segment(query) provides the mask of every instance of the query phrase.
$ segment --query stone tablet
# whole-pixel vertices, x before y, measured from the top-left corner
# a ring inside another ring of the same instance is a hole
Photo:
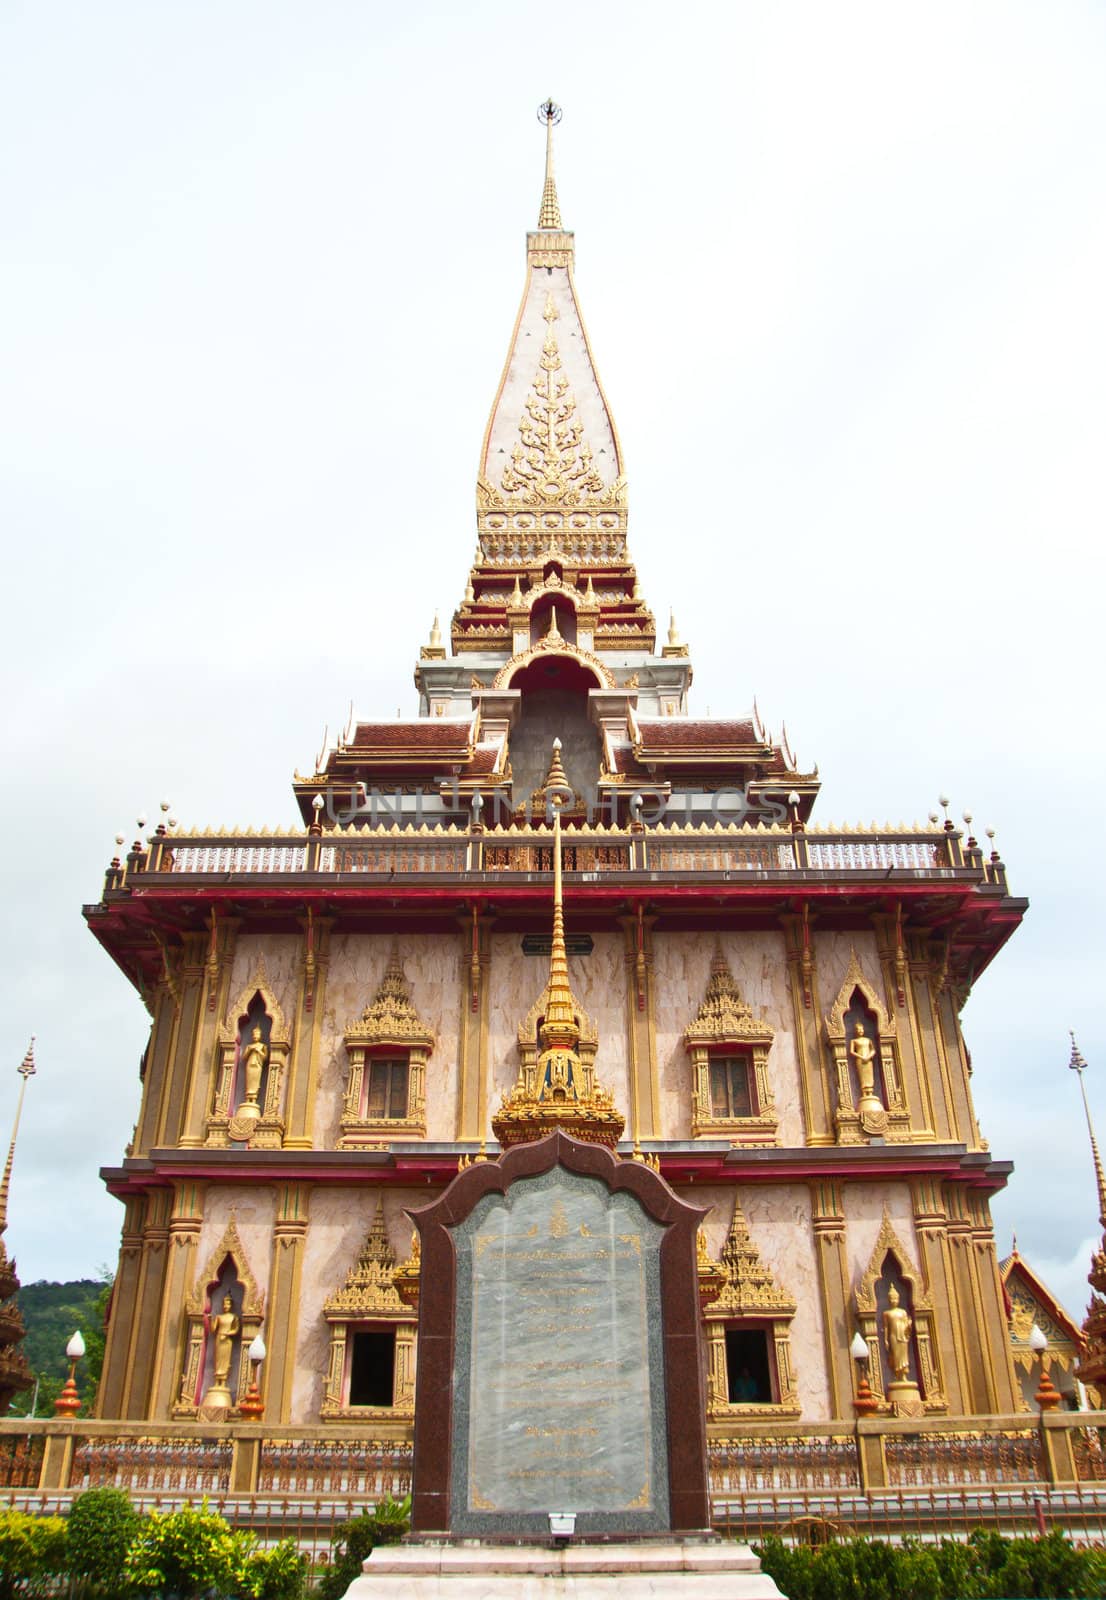
[[[668,1527],[667,1431],[660,1312],[660,1245],[666,1231],[630,1192],[612,1193],[601,1179],[554,1168],[540,1176],[518,1179],[506,1193],[490,1193],[452,1230],[457,1262],[457,1286],[451,1527],[458,1534],[547,1532],[549,1511],[575,1511],[577,1532],[656,1531]]]
[[[577,1535],[605,1538],[709,1529],[710,1514],[695,1232],[706,1212],[681,1200],[651,1168],[557,1131],[462,1170],[438,1199],[409,1213],[422,1238],[412,1510],[413,1536],[548,1540],[550,1512],[575,1512]]]

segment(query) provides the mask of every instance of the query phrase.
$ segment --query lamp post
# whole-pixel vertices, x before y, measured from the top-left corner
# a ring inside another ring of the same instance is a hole
[[[1058,1408],[1062,1397],[1053,1384],[1048,1371],[1047,1352],[1048,1341],[1042,1330],[1035,1322],[1031,1328],[1028,1341],[1031,1349],[1040,1361],[1041,1372],[1039,1386],[1034,1397],[1041,1411],[1050,1411]]]
[[[869,1372],[870,1352],[868,1344],[861,1333],[857,1330],[850,1345],[850,1355],[857,1368],[857,1384],[854,1407],[858,1416],[862,1418],[873,1415],[878,1411],[879,1402],[869,1385]]]
[[[74,1332],[66,1347],[66,1355],[70,1363],[69,1375],[61,1393],[54,1402],[55,1414],[60,1417],[74,1417],[80,1409],[82,1403],[75,1384],[75,1373],[78,1362],[84,1357],[87,1348],[79,1330]]]
[[[258,1389],[258,1374],[260,1366],[267,1356],[267,1349],[259,1331],[248,1347],[247,1357],[251,1364],[251,1377],[249,1387],[239,1406],[239,1414],[244,1420],[256,1422],[263,1418],[264,1404]]]

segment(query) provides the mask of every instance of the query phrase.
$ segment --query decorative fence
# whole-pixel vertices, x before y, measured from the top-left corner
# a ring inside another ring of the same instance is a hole
[[[108,870],[106,889],[122,889],[139,873],[155,879],[316,874],[388,877],[433,876],[498,877],[507,873],[552,874],[552,830],[539,824],[465,828],[424,824],[420,826],[371,826],[273,834],[161,832]],[[1005,889],[1005,867],[995,854],[989,856],[955,830],[793,830],[789,827],[716,823],[697,826],[587,826],[565,829],[562,858],[566,873],[730,874],[847,875],[861,873],[945,878],[956,872]]]
[[[712,1439],[707,1447],[715,1526],[722,1532],[753,1543],[771,1532],[791,1542],[822,1540],[836,1532],[884,1537],[963,1535],[980,1524],[1009,1534],[1061,1528],[1077,1540],[1106,1541],[1106,1412],[974,1419],[879,1419],[853,1424],[752,1423],[740,1436]],[[89,1487],[110,1484],[125,1488],[140,1509],[164,1509],[204,1497],[234,1525],[252,1528],[265,1542],[292,1536],[317,1570],[325,1566],[346,1522],[387,1494],[399,1498],[411,1488],[412,1450],[406,1438],[368,1438],[357,1427],[267,1429],[264,1424],[222,1425],[0,1420],[0,1502],[36,1512],[64,1514],[75,1495]]]

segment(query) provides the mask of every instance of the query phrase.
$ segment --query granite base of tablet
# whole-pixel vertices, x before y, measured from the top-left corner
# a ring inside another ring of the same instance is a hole
[[[430,1542],[378,1547],[365,1562],[363,1573],[347,1591],[347,1600],[618,1600],[635,1600],[654,1595],[670,1600],[781,1600],[781,1593],[747,1545],[711,1540],[657,1539],[631,1543],[571,1544],[562,1549],[472,1542],[435,1544]]]

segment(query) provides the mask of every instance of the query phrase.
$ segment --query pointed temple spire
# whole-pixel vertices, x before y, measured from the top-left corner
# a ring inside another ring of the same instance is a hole
[[[14,1156],[27,1082],[28,1078],[36,1073],[34,1061],[34,1038],[32,1038],[22,1062],[17,1069],[22,1078],[9,1148],[0,1184],[0,1236],[5,1231],[7,1224],[7,1214],[10,1185]]]
[[[1082,1098],[1092,1154],[1098,1196],[1100,1225],[1106,1230],[1106,1180],[1082,1075],[1088,1067],[1078,1048],[1073,1031],[1071,1033],[1072,1046],[1069,1068],[1077,1073]]]
[[[1084,1343],[1075,1371],[1081,1382],[1102,1388],[1106,1380],[1106,1266],[1106,1233],[1098,1249],[1093,1254],[1088,1280],[1093,1292],[1082,1327]],[[1087,1066],[1072,1034],[1072,1050],[1068,1065],[1078,1076],[1090,1141],[1096,1181],[1101,1226],[1106,1230],[1106,1182],[1083,1079]]]
[[[554,175],[552,129],[562,118],[562,109],[550,99],[538,108],[538,118],[546,125],[546,146],[545,177],[538,224],[540,230],[562,230],[562,222]]]
[[[560,810],[571,790],[565,780],[558,739],[554,744],[546,788],[553,811],[553,923],[548,984],[541,998],[545,1009],[537,1033],[542,1051],[535,1061],[523,1061],[515,1087],[505,1095],[492,1121],[493,1132],[503,1148],[537,1139],[559,1127],[581,1140],[615,1147],[625,1127],[625,1118],[614,1106],[610,1094],[597,1084],[593,1065],[581,1055],[582,1030],[578,1016],[580,1009],[570,986],[564,921],[561,823]]]

